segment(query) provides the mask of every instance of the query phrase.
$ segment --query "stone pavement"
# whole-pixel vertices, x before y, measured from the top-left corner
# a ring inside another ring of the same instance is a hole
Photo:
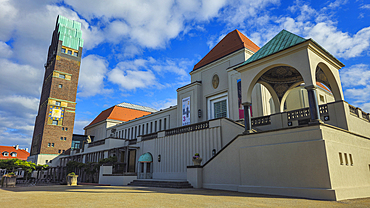
[[[284,197],[265,195],[240,193],[236,192],[202,189],[180,189],[154,188],[123,186],[92,186],[82,185],[71,187],[63,185],[53,185],[50,186],[16,187],[14,188],[0,189],[0,206],[5,208],[4,204],[8,207],[100,207],[174,207],[178,208],[183,207],[370,207],[370,198],[350,200],[346,200],[337,202],[333,201],[325,201]]]

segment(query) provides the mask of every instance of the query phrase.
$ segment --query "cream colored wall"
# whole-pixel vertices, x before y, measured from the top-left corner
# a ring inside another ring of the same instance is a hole
[[[88,127],[85,127],[85,135],[89,135],[94,136],[94,141],[98,141],[106,138],[110,135],[110,131],[108,135],[107,132],[107,128],[114,126],[118,124],[122,123],[122,121],[108,119]]]
[[[224,146],[237,135],[241,133],[244,129],[243,127],[232,122],[226,119],[217,119],[209,122],[210,127],[207,129],[180,134],[165,137],[164,132],[160,132],[157,139],[155,139],[139,142],[138,143],[139,148],[137,154],[137,159],[144,153],[149,152],[152,154],[154,162],[153,173],[153,178],[158,179],[186,179],[186,166],[193,165],[192,158],[195,153],[199,153],[203,160],[202,165],[212,157],[212,150],[215,149],[217,153]],[[161,155],[161,162],[158,162],[158,155]]]

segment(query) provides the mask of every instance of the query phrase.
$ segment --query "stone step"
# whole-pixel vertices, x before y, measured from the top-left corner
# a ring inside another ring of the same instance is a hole
[[[188,181],[168,181],[162,180],[164,181],[156,180],[134,180],[129,184],[127,185],[133,186],[137,186],[152,187],[171,188],[193,188],[189,183]]]

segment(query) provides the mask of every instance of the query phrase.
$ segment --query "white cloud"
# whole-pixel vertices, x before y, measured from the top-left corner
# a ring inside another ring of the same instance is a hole
[[[362,6],[359,8],[366,9],[370,9],[370,4],[366,4]]]
[[[328,7],[332,9],[337,9],[335,8],[342,6],[340,5],[344,5],[349,1],[347,0],[337,0],[333,2],[328,5]]]
[[[108,93],[112,91],[104,88],[104,80],[107,70],[108,63],[101,57],[94,55],[90,55],[82,59],[81,64],[79,83],[79,89],[78,96],[85,97],[93,96],[97,94]]]
[[[343,85],[345,98],[354,100],[353,104],[361,107],[367,110],[367,112],[370,112],[370,75],[370,69],[369,65],[362,64],[358,64],[342,69],[340,72],[341,80]]]
[[[118,84],[121,88],[121,90],[133,90],[139,88],[146,88],[159,85],[153,72],[149,70],[136,70],[124,69],[124,67],[120,67],[121,63],[115,68],[109,72],[108,76],[108,80],[115,84]]]
[[[176,106],[177,104],[177,99],[165,99],[165,100],[157,102],[154,102],[150,103],[150,104],[152,108],[160,110],[161,109],[165,109],[170,107],[171,106]]]
[[[79,119],[75,120],[74,125],[74,132],[72,133],[76,134],[80,134],[83,135],[84,133],[84,132],[83,128],[88,125],[91,121],[87,120],[77,120]]]
[[[22,95],[38,97],[40,96],[42,84],[42,76],[43,72],[41,67],[41,69],[37,69],[32,67],[28,65],[22,65],[11,62],[5,59],[0,59],[0,86],[1,92],[0,90],[0,95],[12,95],[15,93],[18,95]]]

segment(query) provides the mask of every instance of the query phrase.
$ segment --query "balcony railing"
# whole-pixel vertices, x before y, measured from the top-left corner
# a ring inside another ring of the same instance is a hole
[[[91,147],[102,145],[106,144],[105,143],[105,139],[97,141],[95,141],[88,144],[89,149]]]
[[[254,126],[260,126],[267,125],[271,124],[271,120],[270,116],[261,116],[263,117],[252,118],[251,121],[251,125]]]
[[[209,128],[209,122],[207,121],[205,122],[203,122],[190,125],[185,126],[172,129],[165,131],[165,136],[169,136],[179,134],[186,133],[188,132],[201,130]]]
[[[157,134],[159,133],[156,132],[154,133],[153,133],[145,135],[142,136],[142,141],[149,140],[157,138]]]

